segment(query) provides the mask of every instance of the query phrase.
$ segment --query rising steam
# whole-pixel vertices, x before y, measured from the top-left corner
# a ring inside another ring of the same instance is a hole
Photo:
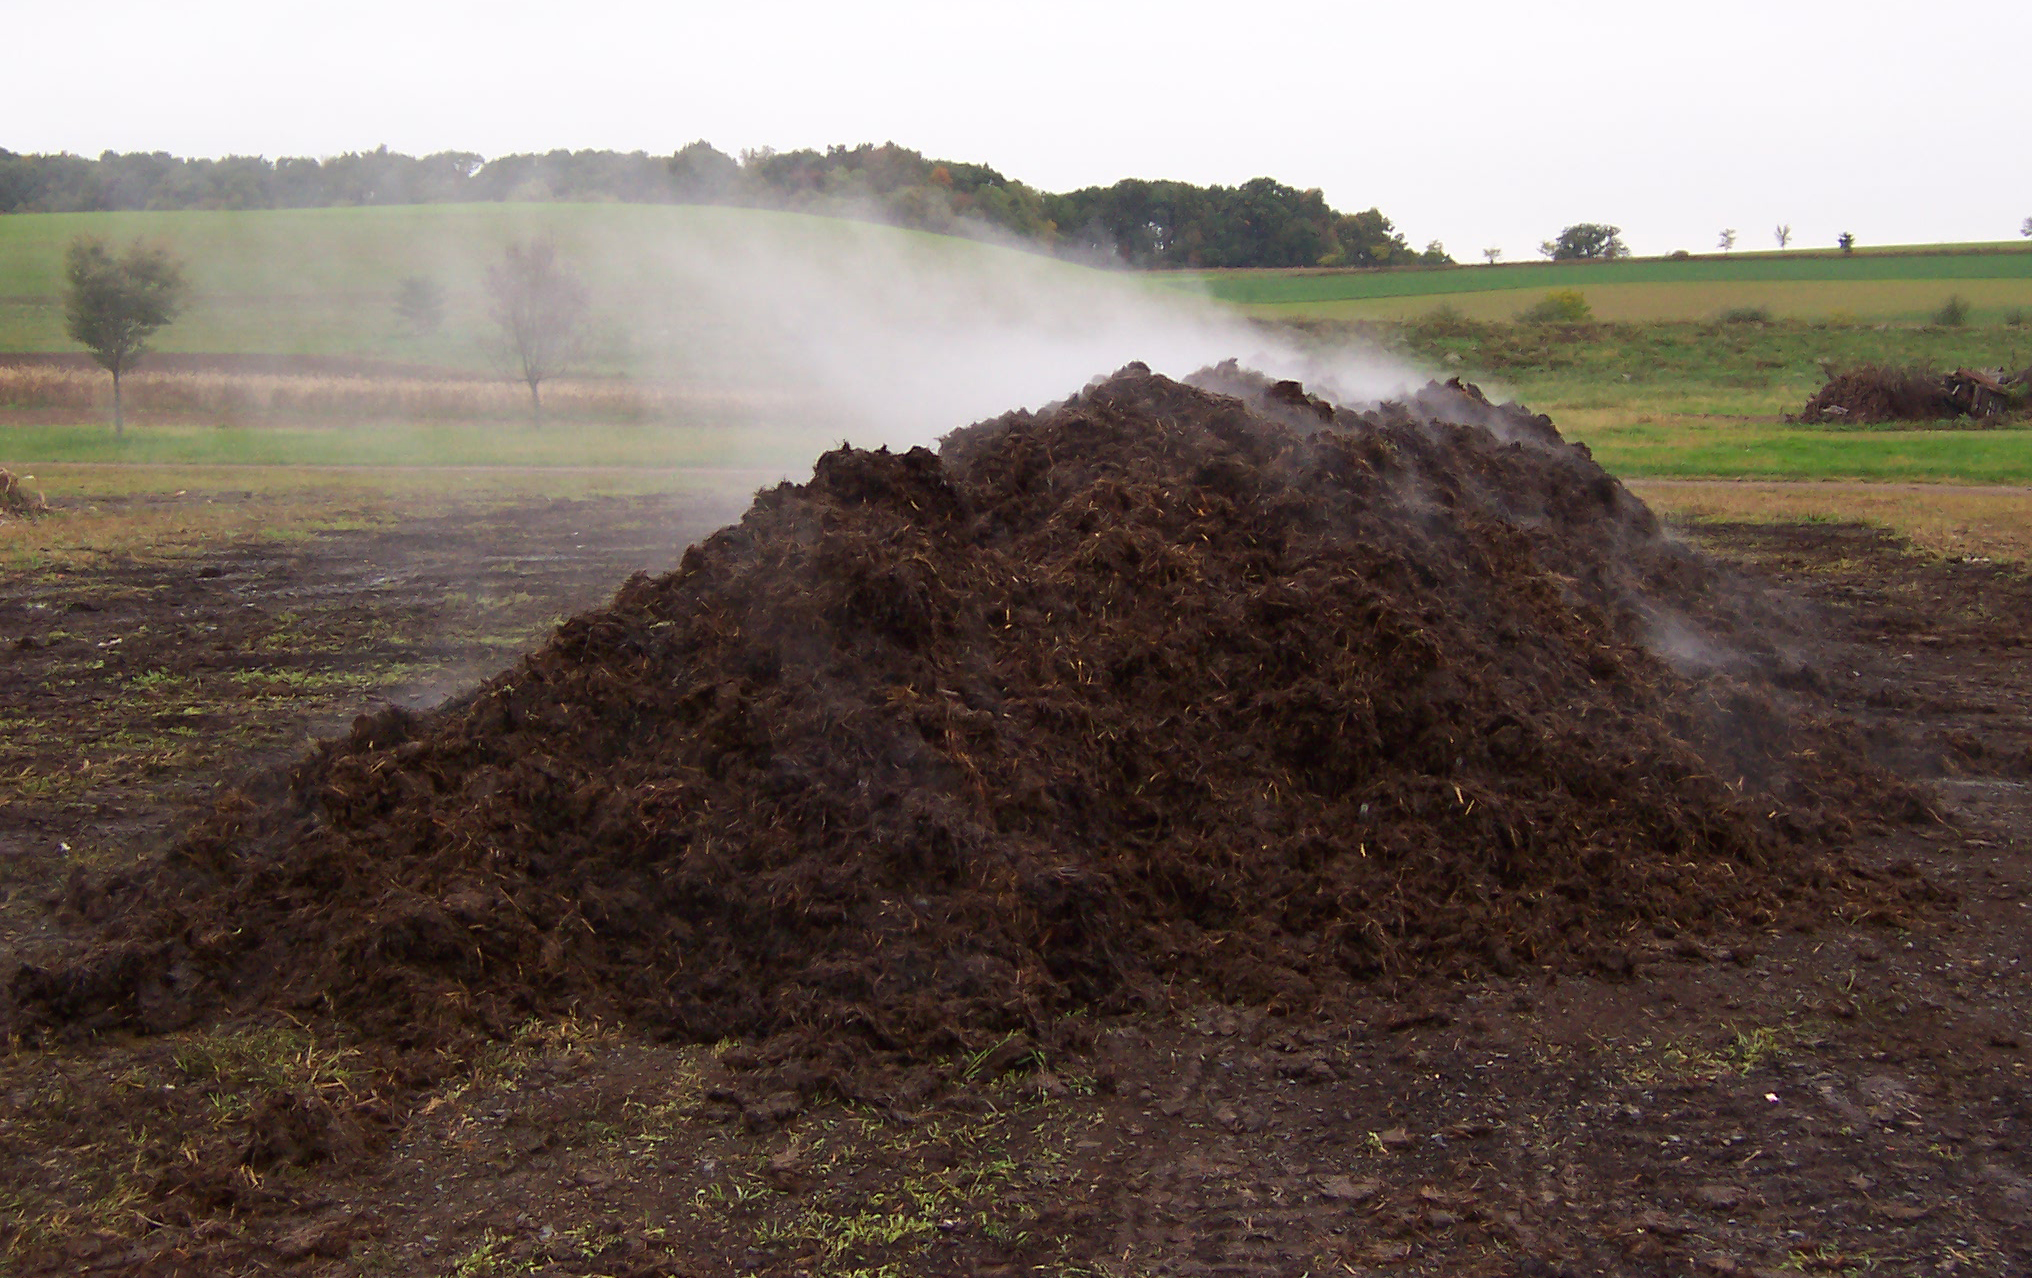
[[[1415,380],[1412,371],[1372,349],[1308,350],[1183,288],[1165,286],[1145,276],[1095,270],[1005,248],[910,234],[855,223],[752,215],[739,219],[704,219],[697,233],[661,243],[634,299],[641,312],[634,355],[643,375],[676,374],[701,382],[756,380],[824,402],[861,445],[926,443],[955,427],[1014,408],[1037,408],[1065,396],[1092,379],[1137,359],[1173,377],[1230,358],[1279,377],[1297,377],[1342,402],[1366,402],[1391,395]]]

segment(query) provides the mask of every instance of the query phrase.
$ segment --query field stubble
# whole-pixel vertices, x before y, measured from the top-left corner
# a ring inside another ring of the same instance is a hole
[[[1628,486],[1661,514],[1698,523],[1864,523],[1885,529],[1920,550],[1946,559],[2020,563],[2032,561],[2032,491],[2023,488],[1881,483],[1634,480]]]

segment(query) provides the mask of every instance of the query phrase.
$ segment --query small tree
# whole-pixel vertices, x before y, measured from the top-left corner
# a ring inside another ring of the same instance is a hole
[[[444,290],[434,281],[422,275],[409,275],[400,282],[395,303],[395,311],[404,324],[417,336],[428,336],[437,332],[443,324],[445,299]]]
[[[2032,237],[2032,217],[2027,217],[2021,225],[2020,230],[2021,236]]]
[[[1486,260],[1487,264],[1492,266],[1497,264],[1503,253],[1501,247],[1492,247],[1483,249],[1482,253]]]
[[[166,248],[137,240],[118,256],[103,240],[83,235],[70,242],[65,259],[65,324],[67,335],[87,348],[95,361],[113,376],[114,422],[116,439],[125,433],[121,377],[148,349],[147,340],[179,315],[188,289],[180,264]]]
[[[1780,224],[1774,230],[1774,237],[1781,251],[1789,246],[1792,235],[1792,229],[1789,224]]]
[[[1838,236],[1837,245],[1844,254],[1852,254],[1855,246],[1855,236],[1850,232],[1844,231]]]
[[[1718,247],[1725,253],[1732,251],[1737,241],[1738,233],[1734,228],[1725,228],[1720,232]]]
[[[486,282],[491,315],[500,328],[507,349],[531,395],[532,424],[540,428],[542,421],[540,384],[576,361],[581,353],[588,302],[586,290],[574,271],[559,260],[553,239],[544,237],[507,245],[502,261],[488,268]]]
[[[1630,251],[1620,238],[1620,228],[1603,224],[1582,223],[1565,227],[1557,239],[1541,243],[1540,250],[1543,255],[1556,260],[1613,259],[1630,256]]]

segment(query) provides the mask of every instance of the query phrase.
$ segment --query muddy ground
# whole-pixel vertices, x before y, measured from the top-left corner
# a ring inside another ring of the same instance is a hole
[[[1648,937],[1620,976],[1556,977],[1528,968],[1480,982],[1375,989],[1361,1030],[1217,1006],[1102,1025],[1092,1057],[1042,1061],[1003,1051],[967,1063],[974,1087],[879,1111],[761,1092],[742,1048],[657,1045],[585,1021],[535,1023],[419,1095],[367,1052],[279,1017],[4,1058],[0,1065],[0,1265],[24,1273],[876,1274],[1356,1274],[2025,1273],[2032,1251],[2032,1000],[2023,965],[2032,931],[2032,673],[2025,644],[2032,582],[1994,566],[1923,559],[1862,528],[1702,528],[1702,543],[1817,610],[1827,638],[1811,659],[1835,698],[1931,787],[1940,823],[1898,828],[1860,849],[1885,875],[1928,877],[1956,900],[1908,932],[1861,922],[1724,938]],[[502,666],[558,616],[599,604],[630,570],[669,567],[680,548],[746,504],[727,500],[560,502],[289,541],[251,541],[188,558],[0,580],[0,945],[30,957],[88,923],[67,907],[73,866],[104,871],[149,855],[220,782],[290,757],[376,700],[423,704]]]

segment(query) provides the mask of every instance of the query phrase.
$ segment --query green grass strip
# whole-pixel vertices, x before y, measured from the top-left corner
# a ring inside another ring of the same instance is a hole
[[[1273,305],[1361,299],[1616,284],[1723,282],[2032,279],[2032,247],[2000,245],[1998,251],[1843,255],[1754,253],[1596,262],[1546,262],[1403,270],[1182,272],[1167,278],[1183,286],[1202,287],[1219,300],[1248,305]]]

